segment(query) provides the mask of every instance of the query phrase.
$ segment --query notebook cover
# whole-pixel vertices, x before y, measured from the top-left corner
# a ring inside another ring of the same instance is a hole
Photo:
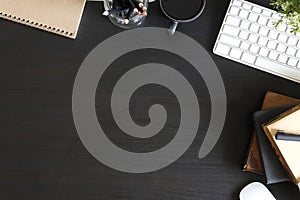
[[[270,142],[278,157],[281,163],[291,178],[294,184],[295,184],[300,188],[300,161],[299,157],[300,147],[300,142],[296,141],[275,140],[275,136],[278,130],[283,130],[292,134],[300,134],[300,105],[298,105],[281,114],[270,122],[263,126],[265,134]]]
[[[271,184],[276,183],[290,181],[289,177],[285,171],[281,163],[272,147],[272,146],[263,130],[263,124],[269,121],[277,116],[293,107],[295,105],[292,105],[292,106],[269,109],[261,111],[255,112],[253,116],[257,138],[258,144],[260,151],[263,165],[267,181],[267,184]]]
[[[255,131],[254,132],[252,136],[246,157],[244,166],[243,170],[246,171],[263,174],[264,170],[262,161]],[[276,93],[268,91],[265,95],[261,109],[263,110],[266,109],[273,108],[290,105],[291,104],[300,103],[300,99],[297,99],[286,96]]]
[[[0,0],[0,17],[9,20],[43,30],[64,36],[75,39],[82,14],[85,3],[85,0],[19,0],[15,1],[9,0]]]

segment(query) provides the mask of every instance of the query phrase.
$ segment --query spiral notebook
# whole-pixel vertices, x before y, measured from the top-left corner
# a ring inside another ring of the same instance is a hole
[[[77,32],[82,14],[86,0],[20,0],[16,1],[6,0],[0,0],[0,17],[9,20],[43,30],[71,38],[76,38]]]

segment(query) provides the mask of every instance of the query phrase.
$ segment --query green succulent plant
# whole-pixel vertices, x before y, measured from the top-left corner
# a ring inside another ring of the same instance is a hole
[[[286,23],[290,28],[291,32],[295,34],[300,32],[300,0],[271,0],[271,4],[281,15],[281,19],[277,21],[274,25],[277,27],[282,23]]]

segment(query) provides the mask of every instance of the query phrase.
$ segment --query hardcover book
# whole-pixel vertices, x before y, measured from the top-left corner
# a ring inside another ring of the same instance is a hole
[[[290,179],[282,165],[266,135],[263,129],[263,124],[264,124],[277,116],[282,113],[293,107],[293,104],[292,106],[276,108],[255,112],[253,116],[255,124],[255,129],[260,150],[264,169],[266,178],[267,180],[267,184],[272,184],[282,182],[290,181]]]

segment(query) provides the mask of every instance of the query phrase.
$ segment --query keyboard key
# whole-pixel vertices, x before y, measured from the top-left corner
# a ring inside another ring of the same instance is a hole
[[[249,12],[245,10],[240,10],[239,16],[244,19],[247,19],[249,14]]]
[[[282,54],[280,54],[278,58],[278,61],[282,63],[286,63],[288,59],[288,57],[286,55]]]
[[[270,30],[268,37],[269,37],[276,40],[278,36],[278,33],[273,30]]]
[[[249,20],[255,22],[257,21],[258,17],[258,15],[254,13],[250,13],[248,19]]]
[[[246,42],[243,41],[241,44],[240,48],[244,50],[248,50],[250,46],[250,44]]]
[[[230,52],[230,56],[236,59],[240,59],[241,55],[242,55],[242,51],[241,50],[232,48]]]
[[[234,0],[232,3],[232,4],[237,6],[238,7],[239,7],[243,4],[239,1],[237,0]]]
[[[238,15],[238,14],[240,10],[240,9],[234,6],[231,6],[230,11],[229,12],[234,15]]]
[[[299,58],[300,58],[300,50],[298,50],[296,54],[296,57]]]
[[[262,46],[266,46],[268,41],[268,39],[263,37],[260,37],[258,41],[258,44]]]
[[[260,27],[259,31],[259,35],[260,34],[264,36],[267,36],[269,32],[269,30],[268,29],[264,27]]]
[[[255,24],[251,24],[250,29],[249,30],[253,32],[257,33],[259,29],[259,26]]]
[[[290,26],[287,26],[287,28],[286,32],[289,33],[290,33],[294,35],[292,32],[292,30]]]
[[[298,40],[297,39],[293,37],[289,37],[287,41],[288,44],[294,46],[297,44]]]
[[[244,29],[248,29],[250,25],[250,22],[246,21],[242,21],[240,25],[240,27]]]
[[[247,38],[248,40],[249,33],[246,31],[242,31],[244,30],[240,31],[239,37],[246,40]]]
[[[278,42],[274,41],[270,40],[271,41],[268,41],[267,47],[271,49],[276,49],[277,43]]]
[[[272,16],[272,18],[277,19],[275,20],[280,20],[281,18],[279,14],[277,13],[273,13]]]
[[[280,55],[278,53],[274,51],[270,51],[269,55],[268,56],[269,58],[273,60],[277,60],[277,57]]]
[[[296,79],[297,76],[295,68],[295,69],[290,68],[275,62],[269,60],[261,57],[258,57],[256,60],[255,65],[265,70],[270,71],[276,74],[283,75],[283,74],[287,77],[291,77],[292,79]]]
[[[261,48],[259,52],[259,55],[264,56],[262,57],[267,57],[269,53],[269,50],[265,48]]]
[[[269,19],[267,25],[267,27],[272,28],[276,27],[275,26],[276,20],[272,19]]]
[[[285,43],[288,37],[287,35],[281,34],[280,34],[278,38],[279,41]]]
[[[255,58],[255,56],[246,52],[244,52],[241,58],[241,60],[250,64],[253,64],[255,61],[256,56]]]
[[[251,52],[255,54],[259,51],[259,47],[255,45],[251,45],[250,49],[250,53]]]
[[[247,3],[243,3],[242,7],[249,10],[253,7],[251,5]]]
[[[285,23],[280,23],[278,26],[277,28],[276,26],[277,30],[284,32],[287,30],[287,27]]]
[[[226,25],[224,25],[223,30],[223,32],[234,36],[238,36],[239,32],[239,29],[238,28]]]
[[[216,51],[225,55],[228,55],[231,48],[230,47],[225,45],[221,43],[218,43],[216,47]]]
[[[286,50],[286,54],[293,56],[294,56],[297,50],[291,47],[288,47],[287,52]]]
[[[230,25],[237,26],[239,26],[240,22],[240,19],[237,18],[232,16],[227,16],[226,22]]]
[[[280,43],[279,45],[278,43],[276,50],[277,48],[277,51],[281,52],[285,52],[287,48],[285,45]]]
[[[253,7],[252,11],[253,11],[257,13],[261,13],[262,9],[258,7]]]
[[[300,48],[300,39],[297,44],[296,46],[299,48]],[[300,35],[300,34],[299,34]],[[300,37],[300,36],[299,37]]]
[[[289,65],[295,67],[297,66],[298,60],[293,58],[289,58],[288,62],[286,63]]]
[[[222,42],[236,47],[239,47],[240,43],[240,40],[230,36],[223,34],[221,34],[220,39]]]
[[[250,42],[256,43],[258,39],[258,36],[254,34],[250,34],[249,39]]]
[[[266,25],[268,21],[268,18],[264,17],[265,16],[260,16],[258,20],[258,23],[261,25]]]
[[[271,12],[267,10],[263,10],[262,13],[264,15],[269,17],[273,14]]]

